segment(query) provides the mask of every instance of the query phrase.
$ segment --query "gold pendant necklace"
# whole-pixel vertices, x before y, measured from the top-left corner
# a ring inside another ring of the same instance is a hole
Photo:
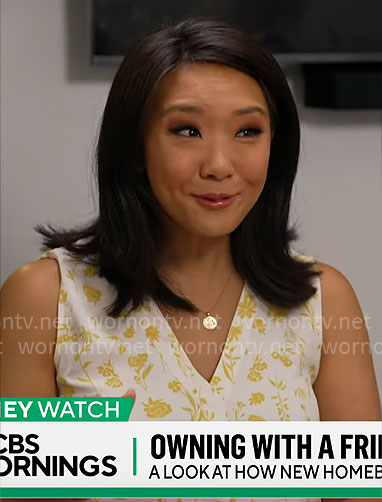
[[[199,310],[197,311],[203,312],[205,316],[202,321],[203,326],[208,330],[213,330],[217,328],[218,326],[218,322],[216,317],[211,314],[211,313],[218,304],[228,284],[233,272],[232,268],[231,271],[228,276],[227,280],[217,300],[214,305],[209,311],[205,311],[199,307],[197,306],[195,307]],[[185,296],[183,292],[178,288],[178,291],[184,296]]]
[[[207,312],[205,313],[206,317],[203,318],[203,325],[206,329],[210,330],[214,330],[217,326],[217,322],[216,318],[212,316],[209,312]]]
[[[204,311],[198,307],[199,311],[204,312],[205,316],[202,321],[204,327],[208,330],[213,330],[217,328],[218,323],[216,317],[212,316],[210,312],[211,311]],[[219,297],[211,310],[213,311],[216,306],[219,302],[228,284],[232,274],[232,269],[231,271]]]

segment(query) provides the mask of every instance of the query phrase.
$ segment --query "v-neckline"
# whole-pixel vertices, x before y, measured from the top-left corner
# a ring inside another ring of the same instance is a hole
[[[239,314],[239,309],[240,305],[244,300],[245,295],[247,292],[247,281],[245,280],[233,315],[221,353],[213,374],[209,381],[202,376],[193,364],[174,331],[170,326],[167,320],[160,309],[154,298],[150,297],[150,302],[155,313],[161,318],[163,325],[163,329],[167,331],[167,337],[170,333],[175,340],[182,358],[193,371],[195,375],[202,383],[212,389],[213,382],[216,376],[222,378],[225,372],[223,366],[224,358],[227,352],[229,339],[232,328],[236,325]],[[160,333],[160,340],[165,343],[167,352],[173,357],[170,360],[172,367],[177,366],[179,364],[173,365],[174,355],[169,349],[169,340],[163,340],[162,333]],[[249,330],[245,330],[246,333]]]

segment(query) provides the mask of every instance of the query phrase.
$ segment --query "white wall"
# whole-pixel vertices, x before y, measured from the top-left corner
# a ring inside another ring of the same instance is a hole
[[[102,110],[115,68],[93,68],[89,66],[90,50],[90,26],[87,14],[87,0],[1,0],[1,165],[2,169],[1,218],[1,276],[3,281],[8,274],[22,263],[38,256],[39,236],[32,228],[36,223],[48,221],[71,224],[86,220],[95,207],[91,200],[91,170],[93,145]]]
[[[39,238],[32,228],[36,223],[48,221],[55,224],[70,225],[86,221],[96,208],[92,200],[91,170],[93,145],[103,107],[115,68],[90,67],[90,38],[87,0],[1,0],[1,281],[23,263],[36,259],[39,254]],[[336,267],[348,277],[358,295],[364,314],[368,316],[369,334],[375,349],[373,354],[380,388],[382,393],[382,265],[382,170],[381,147],[382,128],[380,111],[339,111],[306,109],[302,103],[302,81],[299,67],[287,67],[286,71],[298,104],[302,128],[302,149],[298,177],[294,192],[292,215],[299,223],[302,238],[294,247]]]

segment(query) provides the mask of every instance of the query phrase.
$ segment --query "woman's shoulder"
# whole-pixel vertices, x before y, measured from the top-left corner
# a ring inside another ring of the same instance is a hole
[[[351,283],[344,273],[334,266],[318,260],[315,256],[306,255],[291,248],[291,254],[295,260],[312,263],[314,269],[320,273],[316,280],[318,281],[320,289],[322,316],[325,320],[332,319],[329,323],[323,323],[324,327],[324,334],[326,338],[333,336],[333,330],[330,328],[332,320],[340,315],[345,315],[354,316],[360,313],[360,307],[357,296]]]
[[[313,259],[314,267],[320,274],[319,279],[321,294],[322,316],[324,318],[331,319],[337,318],[341,314],[350,316],[359,313],[360,309],[359,303],[355,292],[351,283],[344,273],[334,266],[324,262],[319,261],[312,257],[308,257]],[[330,326],[326,331],[326,336],[333,332],[330,328],[331,324],[325,322],[323,327]]]
[[[317,257],[305,254],[291,248],[290,253],[293,258],[298,261],[312,263],[317,271],[320,272],[320,279],[322,292],[327,297],[334,297],[339,294],[350,295],[353,289],[350,282],[344,274],[340,270],[333,266],[318,260]]]
[[[1,341],[2,345],[1,360],[1,378],[0,395],[5,396],[56,396],[56,392],[53,359],[53,352],[56,335],[56,322],[60,285],[60,276],[56,260],[37,260],[23,264],[9,276],[1,289],[0,299],[1,311]]]
[[[47,260],[38,260],[26,263],[15,270],[6,280],[1,289],[1,312],[2,318],[18,319],[28,327],[32,321],[33,324],[37,319],[48,318],[53,321],[57,314],[60,286],[60,272],[56,260],[51,259]],[[55,334],[54,323],[51,323],[52,329],[45,330],[45,335],[50,331],[53,337]]]
[[[17,300],[18,303],[24,299],[35,300],[58,297],[60,286],[60,271],[58,262],[55,259],[51,258],[42,260],[38,259],[24,264],[11,273],[3,285],[2,290],[3,295],[11,296],[13,300]]]
[[[321,356],[320,370],[314,385],[314,389],[319,403],[321,420],[381,420],[381,412],[377,386],[372,357],[372,351],[365,318],[355,291],[349,279],[337,268],[326,263],[317,262],[317,268],[321,273],[320,277],[322,294],[322,308],[323,348]]]
[[[46,301],[52,298],[52,305],[57,300],[61,288],[76,279],[82,278],[97,277],[98,267],[92,265],[80,256],[75,256],[62,247],[45,250],[36,260],[25,263],[15,270],[7,279],[2,287],[2,291],[4,295],[16,296],[20,299],[32,296],[37,299]],[[44,304],[49,306],[49,302]]]
[[[323,303],[338,301],[342,298],[344,300],[349,300],[355,296],[355,292],[351,283],[347,277],[338,268],[323,262],[315,261],[315,265],[320,273],[321,289],[322,291]]]

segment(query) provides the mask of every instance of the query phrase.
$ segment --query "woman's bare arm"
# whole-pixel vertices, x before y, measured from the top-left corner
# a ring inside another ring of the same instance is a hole
[[[372,358],[372,350],[362,311],[356,295],[350,283],[342,273],[327,264],[319,263],[318,268],[324,272],[321,276],[322,305],[323,343],[319,373],[313,387],[318,401],[321,421],[381,421],[381,407],[375,373]],[[372,501],[377,499],[340,499],[343,501]],[[338,501],[339,499],[323,499],[323,502]]]
[[[53,259],[45,259],[25,264],[14,272],[4,284],[0,292],[1,341],[0,360],[0,397],[57,397],[57,392],[54,363],[53,359],[56,334],[56,322],[60,283],[60,275],[58,263]],[[57,502],[62,499],[40,499],[46,502]],[[5,502],[15,500],[24,501],[32,499],[1,499]]]
[[[0,360],[0,396],[5,397],[52,397],[57,396],[57,392],[53,356],[56,333],[56,327],[55,323],[60,285],[60,275],[57,261],[50,258],[29,263],[16,270],[5,282],[0,293],[1,321],[1,349],[2,354]]]

